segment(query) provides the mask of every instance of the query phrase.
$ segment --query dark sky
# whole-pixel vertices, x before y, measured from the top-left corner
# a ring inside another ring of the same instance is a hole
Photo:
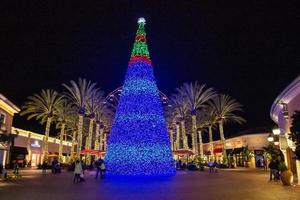
[[[53,88],[59,91],[63,89],[61,84],[80,77],[86,78],[96,82],[107,93],[114,89],[122,84],[126,70],[137,26],[136,22],[138,17],[142,16],[146,18],[146,28],[150,52],[159,89],[168,95],[184,82],[198,81],[214,88],[221,93],[229,94],[244,105],[244,116],[249,122],[242,126],[230,126],[225,129],[225,134],[229,135],[248,128],[273,125],[269,115],[270,107],[276,97],[300,72],[300,33],[299,29],[300,13],[295,1],[282,1],[277,3],[272,1],[240,1],[240,3],[215,3],[211,1],[204,3],[197,1],[127,1],[96,1],[92,3],[73,3],[76,1],[48,1],[20,1],[16,4],[1,4],[0,53],[0,91],[18,106],[22,105],[27,96],[39,91],[43,88]],[[26,129],[44,131],[36,122],[29,122],[17,116],[13,125]]]

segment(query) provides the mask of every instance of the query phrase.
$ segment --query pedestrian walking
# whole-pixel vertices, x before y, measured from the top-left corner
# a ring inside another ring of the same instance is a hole
[[[100,175],[102,180],[104,177],[105,171],[106,169],[105,164],[103,161],[100,166]]]
[[[270,168],[270,181],[274,180],[278,180],[278,167],[279,163],[278,160],[276,160],[272,159],[271,162],[270,162],[268,167]]]
[[[45,175],[46,175],[46,172],[48,165],[46,161],[44,161],[42,165],[42,174]]]
[[[100,175],[101,174],[100,170],[101,172],[101,165],[103,162],[103,161],[100,157],[95,163],[96,171],[97,169],[95,179],[97,179],[99,174],[100,171]]]
[[[74,171],[74,176],[73,183],[77,183],[80,182],[80,175],[83,173],[82,166],[81,162],[78,160],[76,160]]]
[[[19,175],[19,165],[17,159],[14,163],[14,172],[12,172],[16,175]]]

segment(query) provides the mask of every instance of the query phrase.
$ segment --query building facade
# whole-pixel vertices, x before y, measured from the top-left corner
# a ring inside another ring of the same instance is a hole
[[[17,160],[21,164],[25,163],[32,167],[37,166],[42,163],[43,159],[43,148],[45,140],[45,135],[44,135],[21,129],[12,127],[12,134],[16,136],[14,140],[14,146],[12,152],[11,160]],[[49,157],[50,161],[55,158],[58,158],[58,153],[60,140],[49,136],[48,141],[48,145]],[[72,143],[68,141],[63,141],[63,162],[67,162],[70,156]]]
[[[0,164],[4,166],[5,165],[9,162],[10,152],[10,142],[4,140],[7,140],[3,138],[8,138],[10,135],[12,128],[13,116],[21,110],[3,95],[0,92],[0,131],[1,137],[3,140],[4,141],[0,141]]]
[[[245,161],[246,161],[242,152],[246,148],[247,148],[254,153],[254,157],[252,157],[249,164],[251,168],[259,167],[263,167],[263,147],[267,147],[269,143],[267,139],[269,134],[270,133],[264,132],[257,133],[246,133],[242,135],[226,139],[225,144],[226,151],[227,155],[227,159],[235,166],[245,166]],[[214,155],[210,155],[210,143],[204,143],[203,146],[204,156],[208,159],[211,157],[222,163],[223,158],[222,157],[222,148],[221,139],[213,142]]]
[[[272,119],[278,126],[280,130],[279,142],[280,148],[283,153],[285,157],[285,161],[288,167],[293,173],[299,177],[300,173],[300,162],[295,159],[295,153],[294,155],[295,146],[293,142],[289,139],[290,129],[292,121],[291,117],[295,111],[300,110],[300,75],[295,80],[288,85],[277,97],[273,103],[270,111],[270,115]]]

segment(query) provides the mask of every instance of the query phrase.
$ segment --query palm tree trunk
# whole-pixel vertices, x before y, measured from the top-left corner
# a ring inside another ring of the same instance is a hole
[[[176,123],[176,146],[177,150],[180,149],[180,128],[179,124]]]
[[[183,141],[183,145],[184,149],[190,149],[188,147],[187,138],[185,130],[185,121],[183,120],[181,120],[181,130]]]
[[[204,155],[203,150],[202,134],[202,131],[200,130],[198,130],[199,145],[199,153],[201,157],[202,159]]]
[[[106,151],[107,145],[107,136],[106,133],[105,135],[103,131],[103,151]]]
[[[196,128],[197,130],[196,123],[196,115],[192,115],[192,150],[195,155],[196,155],[197,151],[198,153],[197,137],[197,132]]]
[[[214,153],[213,140],[212,130],[212,126],[211,125],[207,128],[209,128],[209,146],[210,154],[210,158],[213,158]]]
[[[219,129],[221,141],[223,158],[223,163],[226,164],[227,164],[227,156],[226,151],[225,140],[223,126],[223,122],[221,121],[219,121]]]
[[[62,158],[63,144],[63,138],[65,130],[65,123],[62,123],[60,134],[60,138],[59,149],[59,161],[62,162]]]
[[[79,114],[78,117],[79,117],[78,128],[77,144],[77,152],[76,152],[78,157],[80,157],[80,153],[82,146],[82,139],[83,123],[83,115]]]
[[[51,124],[52,120],[52,118],[50,117],[48,117],[47,120],[45,132],[45,136],[44,149],[44,154],[43,152],[44,156],[43,154],[44,160],[46,160],[47,162],[48,158],[48,152],[49,154],[48,149],[48,141],[50,129]]]
[[[104,130],[102,126],[100,129],[100,151],[104,151],[104,146],[103,144],[104,140],[103,142],[104,138]]]
[[[86,139],[85,149],[89,149],[90,151],[92,144],[92,136],[93,130],[94,120],[92,117],[90,120],[89,126],[89,130],[88,137]],[[89,154],[88,153],[86,161],[87,165],[90,165],[91,163],[91,155]]]
[[[170,138],[170,142],[172,152],[174,149],[174,145],[172,144],[174,144],[173,140],[173,136],[174,132],[173,134],[173,129],[170,128],[169,130]]]
[[[99,140],[100,136],[99,132],[100,128],[100,124],[98,122],[96,125],[96,132],[95,136],[96,134],[95,141],[95,150],[99,151],[100,149],[100,144]]]
[[[73,157],[75,152],[76,137],[76,131],[73,131],[72,140],[71,153],[71,157]]]

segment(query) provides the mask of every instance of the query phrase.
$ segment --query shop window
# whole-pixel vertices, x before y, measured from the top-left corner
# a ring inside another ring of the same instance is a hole
[[[6,116],[4,113],[0,113],[0,123],[5,124]]]

